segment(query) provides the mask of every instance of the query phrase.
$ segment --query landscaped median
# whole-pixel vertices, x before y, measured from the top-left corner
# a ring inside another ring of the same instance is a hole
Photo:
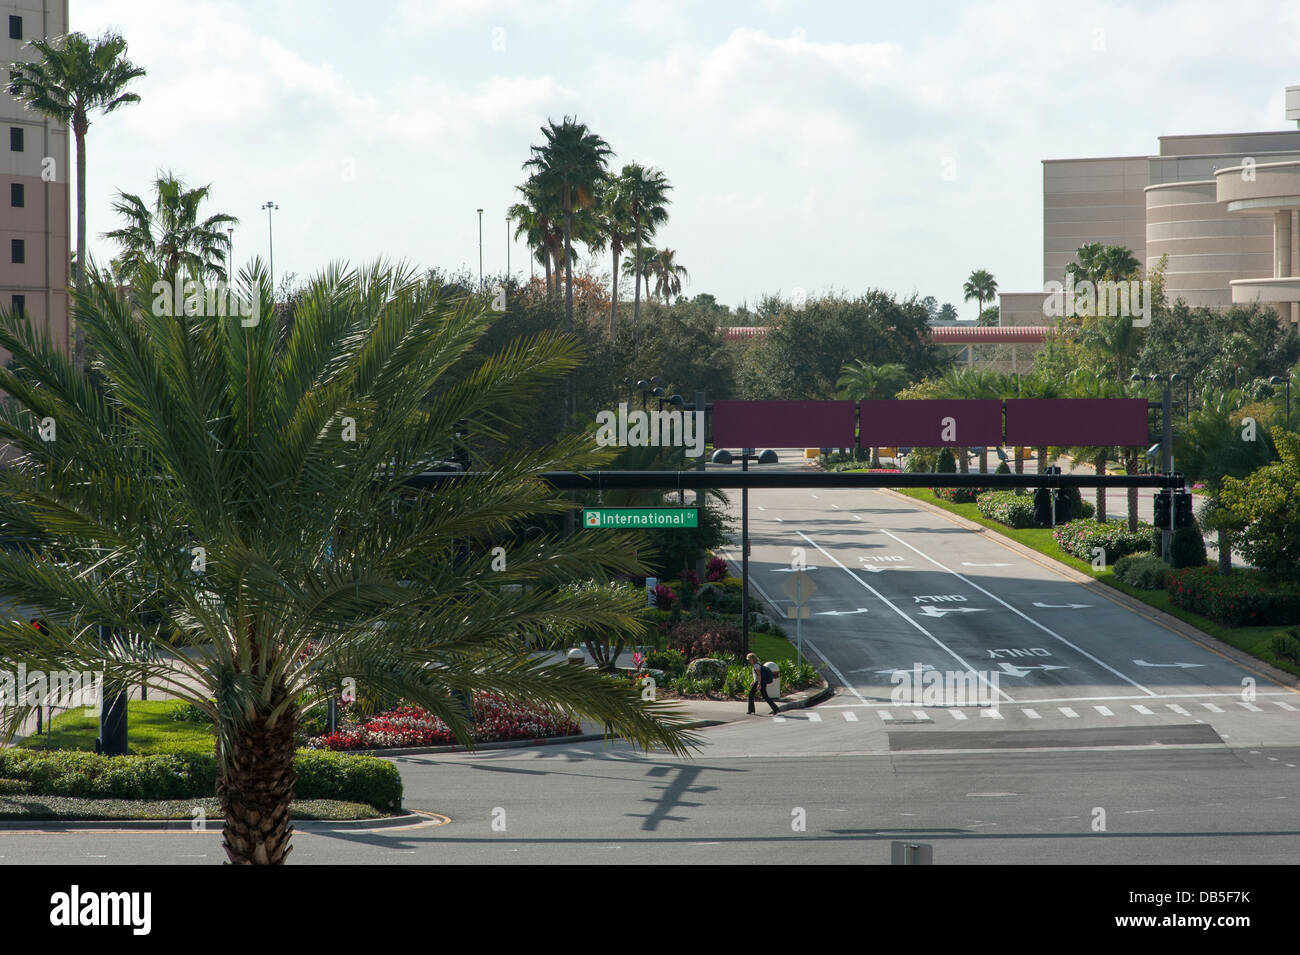
[[[1032,527],[1032,495],[1001,491],[983,492],[974,503],[953,503],[941,499],[930,489],[897,489],[892,491],[983,526],[1144,603],[1270,665],[1294,675],[1300,675],[1300,657],[1286,654],[1294,645],[1283,640],[1285,624],[1300,623],[1300,589],[1269,583],[1259,571],[1237,568],[1228,576],[1217,575],[1215,562],[1206,560],[1199,529],[1191,528],[1175,535],[1175,563],[1199,563],[1203,566],[1158,569],[1150,548],[1158,545],[1160,533],[1149,524],[1140,523],[1138,532],[1128,532],[1125,522],[1098,523],[1089,517],[1053,528]],[[1098,547],[1104,554],[1104,561],[1094,565]]]

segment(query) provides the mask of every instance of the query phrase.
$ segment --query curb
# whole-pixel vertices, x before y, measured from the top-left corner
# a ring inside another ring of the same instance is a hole
[[[219,825],[194,830],[192,819],[147,820],[51,820],[0,820],[0,832],[125,831],[153,831],[211,833],[220,832]],[[394,828],[426,823],[432,820],[441,820],[437,825],[450,823],[450,818],[435,813],[408,811],[401,815],[368,819],[342,820],[290,820],[294,830],[311,831],[340,831]]]
[[[988,535],[990,539],[1007,549],[1089,589],[1096,596],[1110,601],[1246,669],[1293,690],[1300,690],[1300,678],[1221,641],[1179,618],[1151,606],[1078,570],[1024,545],[994,530],[950,512],[935,504],[900,494],[891,489],[878,489],[899,499],[941,515],[961,527]]]
[[[601,733],[589,733],[578,735],[521,740],[487,742],[471,748],[458,744],[449,744],[440,746],[344,751],[352,754],[377,756],[382,758],[457,753],[474,753],[487,750],[522,748],[620,739]],[[682,724],[683,729],[695,729],[721,725],[724,721],[709,719],[697,719]]]

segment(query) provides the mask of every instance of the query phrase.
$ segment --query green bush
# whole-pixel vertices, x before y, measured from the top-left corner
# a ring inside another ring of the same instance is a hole
[[[1166,577],[1171,568],[1161,558],[1144,554],[1137,554],[1121,558],[1114,564],[1114,574],[1119,580],[1136,588],[1146,590],[1164,590]]]
[[[1149,549],[1150,525],[1139,525],[1138,532],[1128,532],[1126,524],[1107,522],[1103,523],[1085,517],[1057,527],[1054,533],[1054,538],[1063,551],[1085,561],[1092,562],[1094,548],[1104,548],[1106,564],[1113,564],[1119,558]]]
[[[1300,586],[1279,586],[1270,582],[1260,571],[1243,569],[1226,576],[1220,575],[1207,568],[1195,567],[1170,571],[1167,586],[1171,604],[1212,619],[1225,626],[1233,627],[1278,624],[1283,625],[1300,623]]]
[[[971,503],[976,502],[978,495],[989,492],[987,488],[962,487],[956,488],[950,487],[946,488],[933,488],[932,491],[937,498],[952,503]]]
[[[1010,528],[1021,529],[1035,527],[1033,520],[1034,511],[1032,495],[1018,495],[1013,491],[988,490],[980,494],[975,502],[980,514],[988,519],[996,521]]]
[[[1008,474],[1012,473],[1011,469],[1006,461],[1000,461],[994,472],[998,474]]]
[[[742,664],[730,665],[721,689],[728,696],[733,697],[747,695],[749,687],[752,681],[752,672],[749,666]]]
[[[687,664],[687,660],[684,653],[677,649],[668,648],[653,651],[648,654],[644,663],[645,668],[662,670],[669,677],[675,677],[684,673]]]
[[[294,793],[296,799],[325,799],[364,802],[381,809],[400,809],[404,787],[396,765],[390,761],[368,755],[317,750],[301,750],[296,754],[294,766],[297,778]]]
[[[798,664],[788,661],[782,665],[780,676],[782,691],[803,689],[821,682],[821,677],[817,670],[805,660]]]
[[[705,681],[694,680],[683,675],[670,681],[669,687],[672,691],[684,695],[708,695],[713,687]]]
[[[98,799],[160,800],[165,799],[210,798],[216,793],[216,758],[206,755],[160,755],[110,756],[71,750],[33,750],[8,748],[0,750],[0,778],[26,782],[33,794]],[[371,756],[320,751],[300,750],[295,757],[295,799],[332,799],[365,802],[382,809],[400,807],[402,792],[401,777],[394,764]]]
[[[1207,556],[1201,530],[1194,524],[1188,527],[1175,529],[1171,542],[1171,559],[1170,563],[1173,568],[1202,567],[1207,565]],[[1162,555],[1162,530],[1152,527],[1149,533],[1149,549],[1153,555]]]
[[[1274,634],[1271,643],[1272,651],[1277,657],[1286,659],[1300,665],[1300,631],[1294,628]]]
[[[937,456],[935,470],[939,473],[957,473],[958,470],[956,458],[952,449],[948,447],[940,448]]]

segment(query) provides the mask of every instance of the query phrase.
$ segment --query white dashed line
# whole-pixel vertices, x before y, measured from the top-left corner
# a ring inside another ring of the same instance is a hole
[[[1034,709],[1030,708],[1023,708],[1022,711],[1027,718],[1032,719],[1041,719],[1041,715]]]
[[[851,711],[846,710],[842,714],[845,720],[849,722],[854,722],[858,721],[858,715]]]
[[[918,709],[912,711],[915,719],[928,722],[932,721],[929,715],[923,710]]]
[[[809,721],[818,723],[822,722],[822,717],[820,714],[813,712],[809,712],[807,716]]]
[[[783,724],[786,722],[786,718],[781,716],[773,716],[771,719],[773,723]]]
[[[1112,711],[1108,707],[1101,705],[1095,705],[1094,709],[1103,716],[1109,717],[1114,715]]]
[[[1132,708],[1140,714],[1145,715],[1153,715],[1153,711],[1143,705],[1133,703]]]
[[[881,720],[886,722],[891,721],[894,719],[892,715],[889,711],[885,710],[879,710],[878,714]]]
[[[980,716],[983,717],[1001,720],[1003,717],[997,709],[980,709]]]
[[[1079,714],[1071,708],[1067,707],[1058,707],[1059,711],[1068,718],[1079,718]]]
[[[1171,711],[1183,716],[1190,716],[1190,714],[1183,706],[1176,704],[1166,704]]]
[[[964,721],[968,719],[967,715],[960,710],[954,709],[949,711],[954,719],[960,721]]]
[[[1222,713],[1225,711],[1215,704],[1207,702],[1202,702],[1201,705],[1211,712],[1216,713]]]
[[[1243,701],[1235,701],[1241,706],[1251,712],[1262,712],[1261,708],[1249,702]]]
[[[1290,704],[1286,702],[1282,701],[1273,701],[1276,705],[1285,710],[1295,712],[1296,708]]]

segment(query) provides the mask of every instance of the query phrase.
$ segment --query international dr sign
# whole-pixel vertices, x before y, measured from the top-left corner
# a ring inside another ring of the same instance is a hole
[[[694,507],[680,508],[607,508],[583,509],[583,527],[589,529],[680,529],[699,528],[699,509]]]

